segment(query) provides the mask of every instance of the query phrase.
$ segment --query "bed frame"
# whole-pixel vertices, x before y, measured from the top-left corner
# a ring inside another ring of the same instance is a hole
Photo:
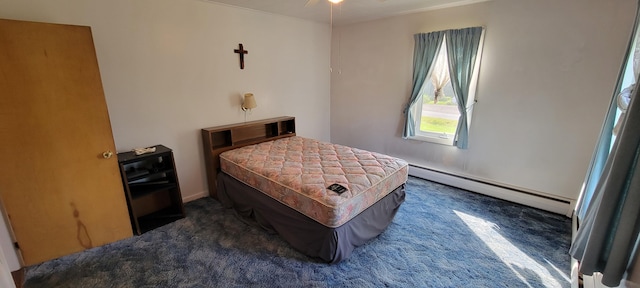
[[[207,174],[209,194],[227,208],[233,208],[241,218],[256,223],[266,230],[277,233],[295,249],[315,259],[329,263],[337,263],[349,257],[355,248],[378,236],[391,222],[405,197],[405,184],[403,184],[344,224],[335,228],[325,226],[259,191],[220,171],[220,154],[232,149],[287,137],[295,136],[295,117],[278,117],[269,119],[202,129],[202,136]]]
[[[209,195],[218,200],[217,189],[217,175],[220,171],[220,162],[219,155],[225,151],[263,142],[296,135],[295,128],[295,117],[285,116],[242,123],[219,126],[201,129],[204,153],[204,158],[206,167]]]

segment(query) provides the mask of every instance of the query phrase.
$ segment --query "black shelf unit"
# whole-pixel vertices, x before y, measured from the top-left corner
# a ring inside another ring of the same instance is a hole
[[[118,153],[118,159],[131,222],[134,232],[139,235],[143,233],[185,217],[184,208],[172,150],[162,145],[155,145],[156,152],[138,155],[133,152]]]

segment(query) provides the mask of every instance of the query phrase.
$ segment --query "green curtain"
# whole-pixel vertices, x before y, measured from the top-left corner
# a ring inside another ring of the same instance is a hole
[[[467,105],[469,93],[469,89],[474,71],[478,51],[483,29],[482,27],[471,27],[471,28],[448,30],[446,32],[446,44],[449,61],[448,60],[451,82],[458,105],[460,115],[456,132],[454,143],[458,148],[465,149],[468,145],[468,107]]]
[[[413,108],[419,98],[423,85],[431,71],[435,58],[438,53],[442,43],[445,33],[444,31],[440,31],[436,32],[415,34],[414,37],[415,43],[414,47],[413,76],[413,86],[410,98],[404,110],[405,116],[405,122],[403,136],[404,139],[415,135],[415,116],[413,110]]]

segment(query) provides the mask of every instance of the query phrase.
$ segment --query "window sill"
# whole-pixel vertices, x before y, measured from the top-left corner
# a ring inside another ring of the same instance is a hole
[[[453,137],[447,138],[442,138],[438,136],[417,135],[414,135],[416,136],[408,137],[408,139],[439,144],[444,145],[453,146]]]

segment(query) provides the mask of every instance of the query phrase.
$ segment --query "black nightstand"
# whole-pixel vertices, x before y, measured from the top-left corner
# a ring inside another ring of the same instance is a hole
[[[185,217],[184,209],[172,150],[162,145],[155,145],[156,151],[151,153],[137,155],[133,152],[118,153],[118,159],[132,226],[135,233],[139,235],[155,228]]]

